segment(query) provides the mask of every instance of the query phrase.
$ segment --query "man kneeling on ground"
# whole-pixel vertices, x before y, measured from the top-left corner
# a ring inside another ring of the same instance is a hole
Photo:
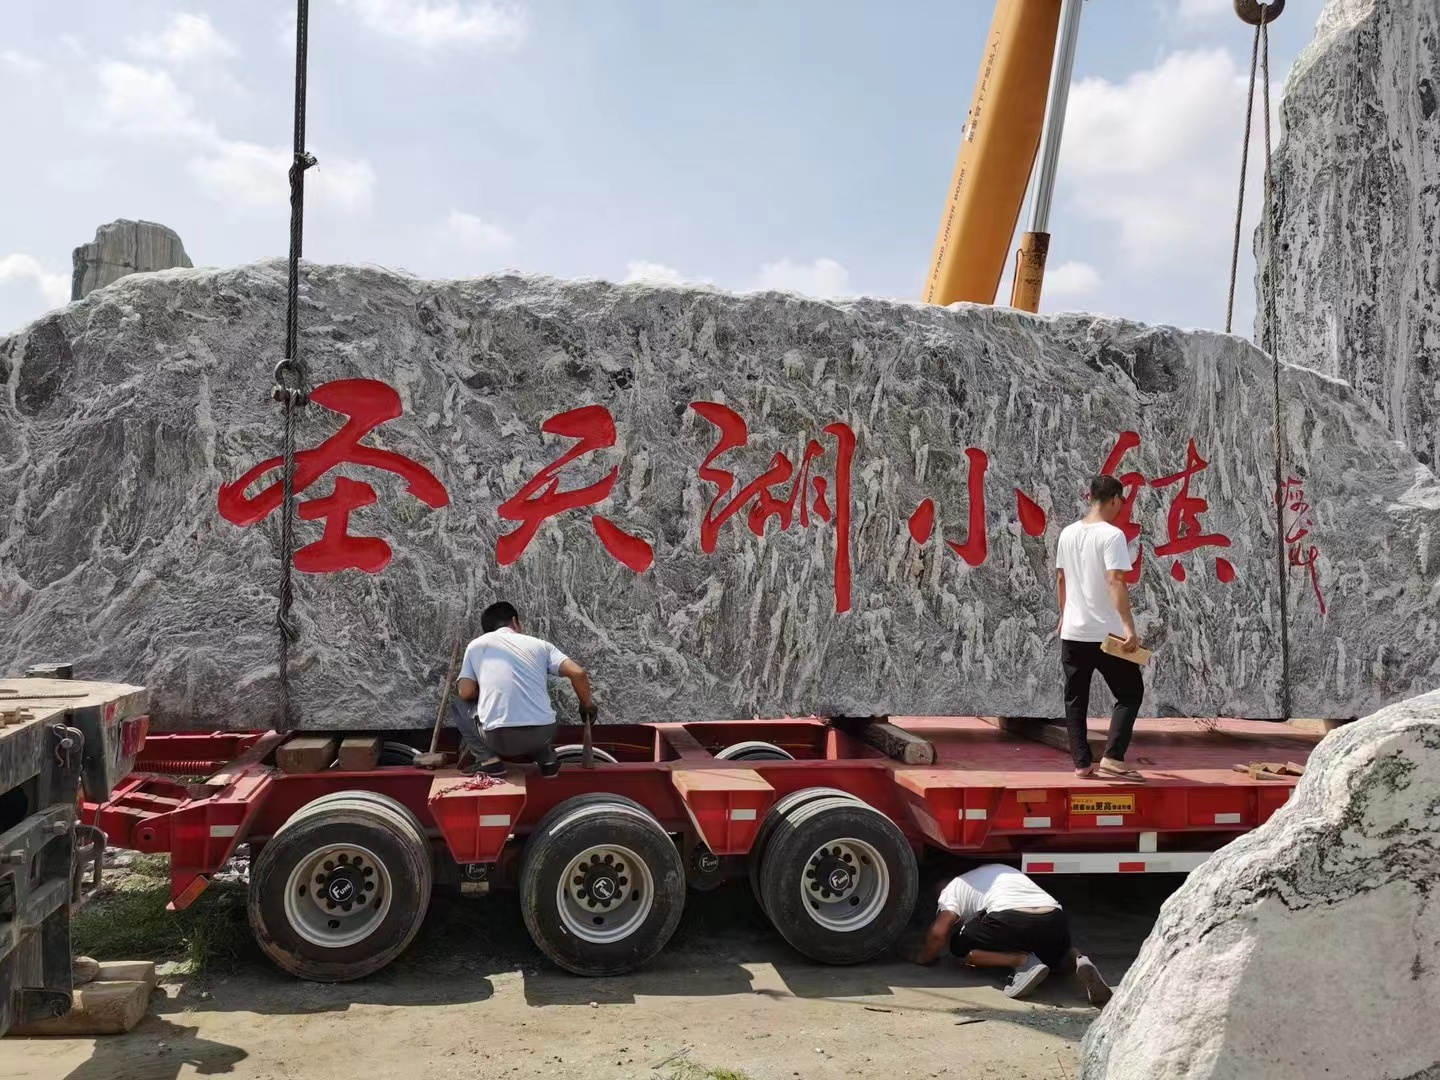
[[[1026,998],[1053,970],[1065,974],[1075,971],[1093,1005],[1102,1005],[1111,998],[1111,991],[1092,962],[1072,947],[1068,917],[1058,902],[1020,871],[1002,864],[987,864],[953,879],[940,894],[937,915],[923,943],[904,954],[905,958],[921,964],[932,964],[948,944],[952,953],[974,968],[1009,968],[1015,972],[1003,992],[1010,998]]]
[[[463,702],[475,703],[474,728],[470,728],[468,714],[462,727],[465,744],[477,761],[470,771],[500,774],[504,771],[503,761],[535,761],[545,776],[555,775],[559,768],[552,745],[558,726],[548,692],[548,676],[568,678],[576,692],[582,715],[596,713],[587,672],[549,642],[522,633],[516,607],[502,600],[487,607],[481,615],[482,634],[467,646],[456,691]]]

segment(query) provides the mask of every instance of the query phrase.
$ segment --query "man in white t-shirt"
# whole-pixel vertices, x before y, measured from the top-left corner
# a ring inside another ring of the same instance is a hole
[[[953,879],[940,894],[937,915],[924,941],[905,957],[919,964],[932,964],[946,947],[971,967],[1008,968],[1015,972],[1003,992],[1010,998],[1023,998],[1033,991],[1053,969],[1065,974],[1073,970],[1083,985],[1092,1004],[1103,1005],[1112,995],[1094,963],[1073,948],[1068,920],[1061,904],[1020,871],[1002,864],[987,864]]]
[[[587,672],[547,641],[521,633],[518,613],[514,606],[502,600],[487,607],[481,616],[482,634],[467,646],[457,686],[458,698],[475,705],[474,729],[462,725],[462,735],[480,770],[493,773],[503,772],[502,760],[534,760],[546,776],[559,772],[552,744],[558,726],[548,691],[548,677],[557,676],[569,679],[578,698],[582,717],[588,714],[592,720],[596,712]]]
[[[1076,777],[1087,778],[1095,775],[1132,782],[1144,781],[1143,774],[1126,766],[1124,760],[1145,690],[1139,664],[1101,650],[1108,634],[1120,639],[1122,650],[1132,651],[1141,644],[1135,630],[1126,577],[1132,566],[1124,533],[1112,523],[1124,509],[1123,486],[1116,478],[1103,475],[1093,478],[1089,491],[1090,507],[1085,517],[1061,530],[1056,553],[1057,584],[1061,617],[1059,629],[1066,720]],[[1092,676],[1098,670],[1115,697],[1107,747],[1097,770],[1086,736]]]

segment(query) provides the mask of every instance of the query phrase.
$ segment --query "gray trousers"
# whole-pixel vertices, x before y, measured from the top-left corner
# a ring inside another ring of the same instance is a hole
[[[481,731],[474,714],[463,701],[451,699],[451,718],[461,736],[463,746],[479,759],[484,760],[492,754],[506,760],[538,760],[548,756],[547,750],[553,742],[558,729],[558,723],[528,726],[500,728],[489,731]]]

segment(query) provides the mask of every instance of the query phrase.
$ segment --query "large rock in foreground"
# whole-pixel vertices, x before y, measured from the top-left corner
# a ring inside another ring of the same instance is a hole
[[[151,222],[121,219],[97,228],[94,240],[73,250],[72,301],[77,300],[128,275],[177,268],[191,268],[192,264],[177,233],[163,225]]]
[[[506,277],[430,283],[374,269],[308,267],[303,288],[303,351],[323,388],[300,430],[301,457],[300,552],[297,575],[297,701],[306,727],[427,725],[453,640],[474,635],[480,609],[501,596],[594,672],[606,720],[651,720],[822,713],[1058,715],[1060,702],[1053,559],[1058,529],[1080,512],[1079,492],[1107,459],[1130,486],[1142,571],[1134,596],[1141,630],[1157,650],[1146,709],[1157,714],[1275,716],[1280,676],[1269,360],[1241,339],[1082,316],[1038,318],[1000,309],[800,298]],[[0,344],[0,657],[7,668],[51,657],[76,661],[84,675],[145,683],[159,724],[243,727],[273,722],[279,493],[273,468],[282,426],[269,392],[283,324],[284,267],[277,263],[223,271],[173,271],[122,280]],[[1283,384],[1294,483],[1286,501],[1295,713],[1347,717],[1432,686],[1440,674],[1440,489],[1347,387],[1309,371],[1286,370]]]
[[[1352,1080],[1432,1080],[1440,1075],[1440,891],[1440,696],[1439,691],[1395,706],[1331,734],[1320,744],[1291,800],[1263,826],[1228,845],[1195,872],[1169,901],[1118,992],[1084,1038],[1082,1076],[1088,1080],[1143,1080],[1181,1076],[1194,1080],[1286,1080],[1330,1076]]]
[[[1275,154],[1276,300],[1279,357],[1345,379],[1383,416],[1391,431],[1433,470],[1440,461],[1440,4],[1433,0],[1328,0],[1318,21],[1315,39],[1300,56],[1287,82],[1282,108],[1283,136]],[[1262,297],[1256,340],[1264,343]]]

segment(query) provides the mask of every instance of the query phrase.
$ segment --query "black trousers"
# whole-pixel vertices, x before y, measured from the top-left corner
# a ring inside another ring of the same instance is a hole
[[[1086,735],[1092,674],[1099,671],[1116,700],[1112,713],[1108,745],[1104,756],[1117,761],[1124,761],[1144,692],[1141,666],[1131,661],[1105,653],[1099,643],[1061,640],[1061,660],[1064,677],[1065,716],[1074,763],[1077,769],[1087,769],[1094,761]]]

